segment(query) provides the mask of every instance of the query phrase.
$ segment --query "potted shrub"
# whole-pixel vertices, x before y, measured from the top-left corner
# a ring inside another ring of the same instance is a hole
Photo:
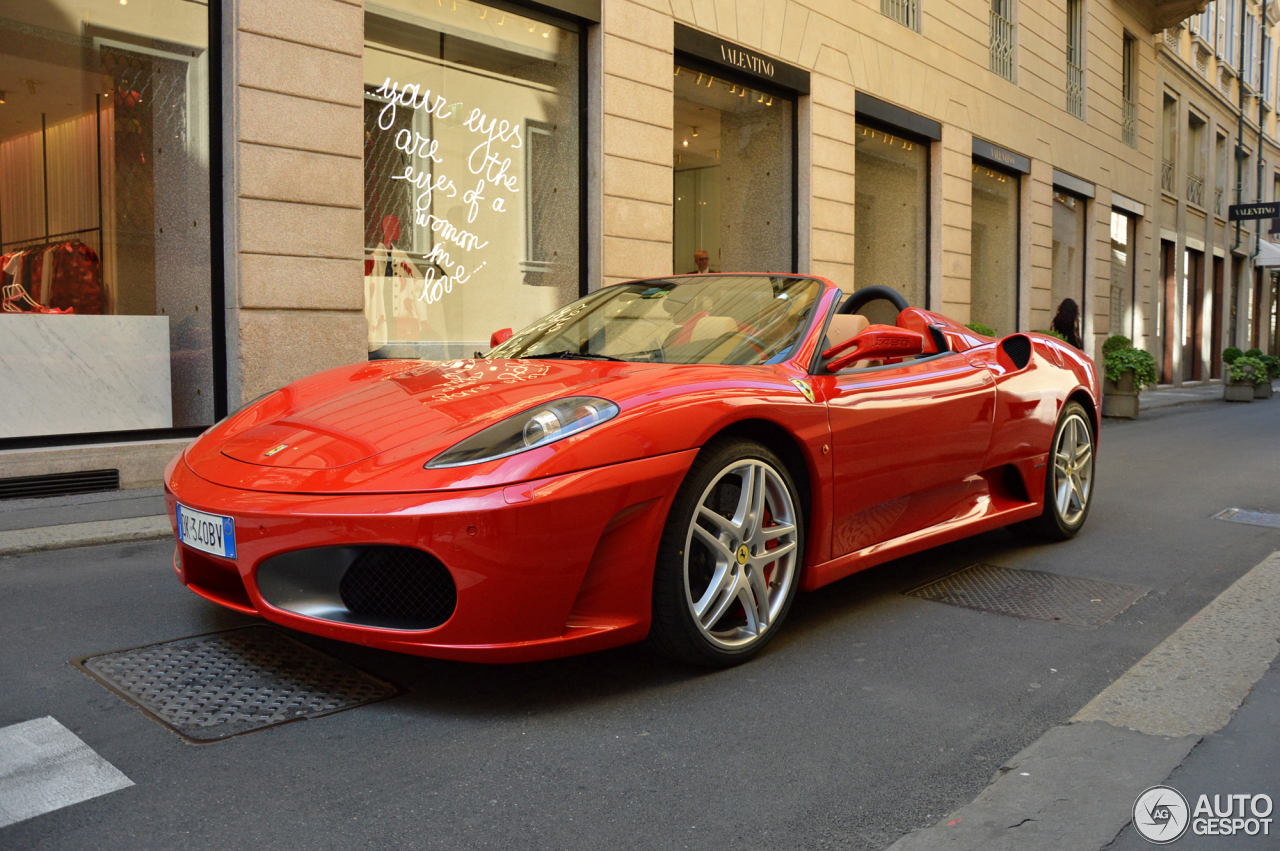
[[[1157,382],[1156,364],[1153,356],[1144,350],[1134,348],[1129,338],[1119,335],[1114,335],[1105,341],[1102,348],[1105,381],[1102,412],[1105,417],[1136,418],[1139,412],[1139,394],[1146,386],[1154,386]]]
[[[1249,357],[1237,349],[1235,354],[1229,361],[1224,351],[1224,361],[1226,365],[1226,380],[1224,384],[1224,400],[1232,402],[1251,402],[1255,397],[1255,388],[1259,382],[1270,383],[1266,365],[1260,360]]]
[[[1280,376],[1280,359],[1273,355],[1265,355],[1259,352],[1255,355],[1246,354],[1263,365],[1258,371],[1263,376],[1263,380],[1255,380],[1255,398],[1269,398],[1272,394],[1272,379]]]

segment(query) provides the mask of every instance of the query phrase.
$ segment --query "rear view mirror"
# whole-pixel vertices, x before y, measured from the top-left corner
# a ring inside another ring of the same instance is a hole
[[[513,336],[513,332],[511,328],[505,328],[493,333],[490,338],[490,348],[493,349]]]
[[[826,365],[827,372],[837,372],[860,360],[912,357],[923,353],[925,346],[923,334],[893,326],[883,325],[872,325],[861,333],[823,352],[823,359],[835,358]]]

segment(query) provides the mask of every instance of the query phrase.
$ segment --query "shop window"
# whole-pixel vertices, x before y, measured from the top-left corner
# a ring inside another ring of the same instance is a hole
[[[3,271],[3,314],[0,318],[0,363],[5,371],[5,401],[0,407],[0,438],[206,426],[215,419],[214,322],[211,282],[209,169],[210,149],[208,6],[179,0],[154,0],[146,4],[96,4],[90,17],[81,2],[45,0],[38,3],[6,3],[0,13],[0,144],[0,267]]]
[[[794,219],[795,106],[793,100],[729,79],[676,65],[674,81],[673,184],[673,270],[677,274],[704,272],[794,272]]]
[[[855,160],[855,281],[858,288],[874,285],[885,285],[898,290],[912,306],[927,307],[929,170],[929,146],[927,142],[868,124],[858,123],[856,133]],[[889,307],[887,302],[873,302],[865,312],[870,316]],[[884,316],[873,316],[871,321],[883,321]]]
[[[490,333],[504,327],[520,328],[580,296],[581,195],[580,34],[573,29],[466,0],[441,4],[431,0],[385,0],[366,6],[364,68],[365,114],[365,303],[370,357],[457,358],[487,349]]]
[[[1019,179],[1016,175],[975,162],[973,166],[971,252],[971,320],[993,327],[1000,336],[1018,331]]]
[[[1084,314],[1084,269],[1086,230],[1086,200],[1057,188],[1054,194],[1053,218],[1051,298],[1052,315],[1056,317],[1064,301],[1069,298],[1074,301],[1078,309],[1082,327]],[[1076,328],[1076,334],[1083,334],[1082,328]]]
[[[1113,209],[1111,215],[1111,235],[1110,328],[1109,333],[1129,336],[1136,346],[1141,346],[1140,307],[1137,290],[1136,259],[1134,254],[1137,236],[1137,218]]]

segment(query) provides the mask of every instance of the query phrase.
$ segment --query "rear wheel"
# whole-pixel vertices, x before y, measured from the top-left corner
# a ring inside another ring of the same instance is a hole
[[[664,528],[655,570],[653,593],[653,621],[648,642],[659,652],[678,659],[707,666],[731,666],[753,657],[772,638],[789,610],[796,591],[803,554],[803,524],[797,490],[783,462],[766,447],[744,439],[709,443],[699,455],[676,496]]]
[[[1063,541],[1073,537],[1085,523],[1090,508],[1094,475],[1094,429],[1088,413],[1078,402],[1070,402],[1064,406],[1054,433],[1046,470],[1043,513],[1018,527],[1044,540]]]

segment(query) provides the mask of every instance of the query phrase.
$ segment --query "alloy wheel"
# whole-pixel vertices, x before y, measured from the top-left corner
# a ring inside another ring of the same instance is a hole
[[[792,496],[781,475],[770,465],[758,459],[744,459],[729,464],[712,479],[700,498],[686,534],[683,569],[686,601],[696,627],[712,644],[725,649],[739,649],[759,640],[781,616],[797,573],[797,516]]]
[[[1093,466],[1092,432],[1081,415],[1072,412],[1067,418],[1060,429],[1053,453],[1054,494],[1057,511],[1063,523],[1073,527],[1080,522],[1087,507],[1091,490]]]

